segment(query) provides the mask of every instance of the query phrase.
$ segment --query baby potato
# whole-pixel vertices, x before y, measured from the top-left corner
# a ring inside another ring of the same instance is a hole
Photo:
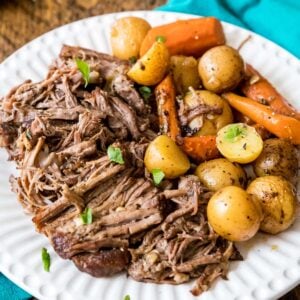
[[[165,135],[161,135],[154,139],[149,145],[145,153],[144,162],[147,169],[150,172],[155,169],[158,169],[164,172],[166,178],[175,178],[182,175],[187,172],[190,167],[190,163],[186,155],[176,144],[172,139]]]
[[[276,138],[272,138],[264,141],[264,146],[262,152],[259,157],[255,160],[254,165],[254,171],[257,176],[274,175],[278,176],[282,176],[290,181],[296,177],[298,170],[298,161],[295,148],[288,140],[285,140]]]
[[[233,185],[235,186],[244,187],[246,183],[246,175],[243,169],[237,164],[235,164],[223,158],[215,159],[201,163],[196,169],[195,174],[200,180],[208,189],[212,191],[216,191],[224,187]]]
[[[243,60],[239,54],[238,51],[227,45],[223,45],[212,48],[203,54],[199,61],[198,70],[203,84],[206,89],[216,93],[220,93],[226,91],[234,89],[240,82],[244,75],[244,64]]]
[[[185,94],[189,89],[191,87],[195,89],[199,88],[201,81],[198,72],[198,62],[194,57],[190,57],[181,55],[174,55],[176,56],[171,56],[170,61],[170,69],[172,73],[176,88],[177,92],[181,94]]]
[[[259,134],[256,132],[255,128],[250,126],[243,123],[233,123],[235,124],[230,124],[222,128],[217,134],[216,142],[218,150],[230,161],[239,163],[244,164],[254,161],[258,157],[262,151],[263,147],[263,141]]]
[[[193,112],[192,111],[203,104],[211,107],[215,109],[219,109],[221,112],[221,114],[217,113],[203,114],[205,115],[196,117],[189,122],[188,126],[194,131],[196,131],[194,135],[198,136],[207,135],[216,135],[219,130],[224,126],[233,122],[233,117],[231,109],[227,102],[222,98],[216,94],[212,92],[204,90],[195,90],[197,91],[192,91],[186,94],[184,98],[184,103],[189,111]]]
[[[248,185],[247,192],[257,199],[260,203],[263,211],[264,216],[260,226],[261,230],[267,233],[276,234],[285,230],[292,225],[295,219],[297,202],[291,183],[283,178],[278,176],[266,176],[262,177],[258,177]]]
[[[139,84],[144,85],[154,85],[160,82],[163,78],[167,70],[169,63],[169,52],[165,44],[162,42],[156,41],[152,46],[130,69],[127,74],[131,79]]]
[[[232,241],[245,241],[253,237],[259,229],[262,216],[261,208],[246,191],[239,187],[235,186],[227,186],[216,192],[211,198],[208,203],[207,212],[208,221],[216,233],[225,238]]]
[[[151,26],[147,21],[141,18],[135,17],[124,17],[117,20],[113,25],[111,29],[111,43],[112,51],[113,55],[121,59],[128,59],[131,57],[138,57],[141,44]]]

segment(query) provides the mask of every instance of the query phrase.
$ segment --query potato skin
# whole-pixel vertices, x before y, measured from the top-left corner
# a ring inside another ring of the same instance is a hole
[[[220,108],[223,112],[220,114],[213,114],[205,115],[202,120],[202,116],[194,118],[189,124],[189,127],[192,129],[196,128],[197,124],[202,124],[201,128],[193,134],[197,136],[206,135],[216,135],[219,130],[223,127],[233,122],[233,115],[230,107],[226,101],[218,95],[212,92],[204,90],[198,90],[187,93],[184,98],[184,102],[188,109],[191,110],[199,105],[204,104],[216,108]]]
[[[155,42],[150,49],[131,67],[127,74],[132,80],[142,85],[154,85],[159,83],[163,78],[168,68],[170,59],[169,52],[165,44],[161,42]]]
[[[203,54],[199,61],[198,71],[201,78],[203,84],[206,89],[216,93],[219,93],[232,90],[239,84],[244,75],[244,64],[243,60],[239,54],[238,51],[227,45],[223,45],[212,48]]]
[[[253,237],[259,229],[262,216],[261,209],[248,193],[240,187],[232,186],[227,186],[216,192],[211,198],[208,203],[207,210],[208,223],[211,225],[216,233],[225,238],[232,241],[245,241]]]
[[[295,194],[292,187],[291,183],[282,177],[276,176],[266,176],[262,177],[258,177],[248,185],[247,192],[257,199],[261,205],[264,217],[261,223],[260,229],[267,233],[276,234],[285,230],[292,225],[296,216],[296,209],[297,203]]]
[[[165,135],[161,135],[154,139],[149,145],[145,153],[144,162],[147,169],[150,173],[154,169],[159,169],[164,172],[166,178],[175,178],[187,172],[190,167],[190,163],[186,155],[175,143],[172,139]]]
[[[244,187],[246,183],[246,175],[243,169],[237,164],[231,162],[224,158],[215,159],[201,163],[196,169],[195,174],[200,180],[208,189],[212,191],[216,191],[224,187],[233,185],[235,186]]]
[[[111,43],[112,51],[113,55],[121,59],[128,59],[133,56],[138,57],[141,44],[148,31],[151,27],[149,23],[145,20],[141,18],[135,17],[125,17],[117,20],[113,25],[111,29]]]
[[[170,70],[173,76],[177,92],[183,95],[189,90],[189,86],[195,89],[199,88],[201,82],[198,71],[198,62],[194,57],[190,57],[181,55],[174,55],[176,56],[171,56],[170,61]]]
[[[272,138],[264,141],[264,145],[263,150],[259,157],[256,160],[253,165],[254,167],[254,171],[257,176],[263,176],[270,175],[281,176],[289,180],[294,179],[297,174],[298,170],[298,161],[295,148],[289,141],[281,139],[276,138]]]

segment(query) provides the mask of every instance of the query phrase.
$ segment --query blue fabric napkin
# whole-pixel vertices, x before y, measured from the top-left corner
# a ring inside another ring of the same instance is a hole
[[[31,298],[31,296],[20,288],[18,287],[9,280],[4,276],[0,273],[0,300],[26,300]]]
[[[251,30],[269,39],[278,44],[299,58],[300,58],[300,0],[169,0],[166,5],[157,8],[158,10],[178,12],[196,14],[204,16],[214,16],[222,20]]]

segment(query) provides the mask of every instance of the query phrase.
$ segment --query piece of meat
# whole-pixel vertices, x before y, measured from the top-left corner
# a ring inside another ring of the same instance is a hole
[[[126,269],[130,260],[130,255],[127,250],[115,249],[109,250],[101,250],[96,253],[87,253],[79,254],[73,257],[72,260],[78,269],[91,275],[94,277],[104,277],[111,276],[122,271]]]

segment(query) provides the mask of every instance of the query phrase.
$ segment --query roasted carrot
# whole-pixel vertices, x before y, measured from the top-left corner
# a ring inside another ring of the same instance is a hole
[[[250,65],[248,63],[246,66],[246,74],[250,79],[246,80],[242,86],[242,91],[247,97],[252,99],[263,104],[265,103],[271,107],[274,112],[295,118],[300,120],[300,113],[288,103],[286,99],[272,86],[272,84]]]
[[[195,136],[193,137],[184,137],[182,147],[183,151],[196,161],[199,162],[215,158],[219,156],[219,152],[216,145],[216,136]]]
[[[177,116],[176,106],[176,102],[175,87],[171,75],[169,74],[156,86],[155,91],[155,96],[157,104],[159,120],[160,127],[161,133],[166,134],[171,137],[175,142],[177,138],[180,135],[180,129]]]
[[[269,107],[249,98],[239,96],[233,93],[225,93],[221,95],[228,101],[230,105],[243,114],[247,116],[255,122],[261,125],[275,135],[281,138],[285,138],[291,140],[292,143],[296,144],[300,144],[300,121],[292,117],[291,117],[276,113]]]
[[[141,45],[140,52],[140,56],[144,55],[156,39],[159,36],[163,37],[171,55],[179,54],[184,55],[190,55],[198,57],[207,50],[212,47],[225,44],[225,38],[222,26],[218,19],[211,17],[204,18],[200,18],[184,20],[180,20],[175,22],[153,28],[149,30]]]

